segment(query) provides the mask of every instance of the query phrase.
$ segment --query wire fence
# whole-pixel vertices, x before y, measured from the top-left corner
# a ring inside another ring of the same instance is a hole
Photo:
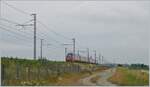
[[[95,68],[93,67],[83,68],[83,67],[77,64],[68,64],[70,63],[66,64],[45,64],[38,66],[24,65],[17,63],[14,65],[9,66],[2,64],[1,65],[1,85],[8,85],[13,83],[14,82],[19,84],[19,86],[21,81],[25,81],[42,80],[48,80],[49,78],[59,76],[60,74],[67,73],[76,73],[87,70],[92,70]]]

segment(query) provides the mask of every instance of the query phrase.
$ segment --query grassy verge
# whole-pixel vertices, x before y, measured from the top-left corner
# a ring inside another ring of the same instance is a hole
[[[92,78],[91,81],[93,83],[97,83],[97,82],[100,77],[96,76]]]
[[[72,84],[71,81],[74,82],[81,77],[87,75],[92,74],[92,72],[90,71],[92,68],[97,66],[93,64],[79,63],[71,63],[60,61],[37,60],[21,59],[17,58],[1,57],[1,63],[2,69],[1,67],[2,77],[2,81],[3,85],[10,86],[30,85],[38,86],[38,85],[42,86],[41,85],[47,86],[52,85],[68,85]]]
[[[62,85],[68,86],[66,85],[70,86],[68,85],[73,86],[77,85],[75,86],[80,85],[79,81],[80,79],[90,75],[92,73],[86,72],[81,72],[79,73],[66,73],[58,77],[58,79],[56,83],[56,85],[61,85],[64,86]]]
[[[21,80],[23,81],[19,80],[11,80],[10,79],[9,84],[14,85],[30,86],[67,86],[72,85],[70,86],[75,85],[79,85],[79,83],[77,82],[80,78],[90,75],[90,73],[86,72],[81,72],[79,73],[65,73],[55,76],[49,76],[48,79],[42,80]]]
[[[80,85],[79,80],[85,77],[89,76],[93,74],[98,73],[104,70],[108,69],[108,67],[98,67],[96,70],[91,72],[92,71],[85,71],[78,73],[68,73],[64,74],[59,77],[61,79],[59,80],[58,80],[56,84],[59,85],[65,85],[78,86]],[[91,80],[94,81],[95,81],[95,83],[98,78],[96,77]]]
[[[144,72],[141,72],[141,70],[134,70],[121,67],[118,67],[115,74],[111,77],[108,79],[110,81],[115,84],[116,84],[124,86],[142,86],[149,85],[149,74]]]

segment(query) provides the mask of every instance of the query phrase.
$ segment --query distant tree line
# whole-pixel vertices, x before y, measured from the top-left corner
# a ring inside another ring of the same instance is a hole
[[[129,67],[129,68],[134,69],[149,69],[149,66],[144,64],[131,64]]]

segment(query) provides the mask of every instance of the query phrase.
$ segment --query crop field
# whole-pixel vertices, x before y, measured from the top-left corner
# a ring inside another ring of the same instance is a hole
[[[117,68],[116,72],[113,76],[108,79],[109,81],[115,84],[117,84],[123,86],[145,86],[149,85],[149,74],[147,72],[143,72],[143,71],[139,69],[140,70],[135,69],[137,70],[131,69],[120,67],[118,68]]]

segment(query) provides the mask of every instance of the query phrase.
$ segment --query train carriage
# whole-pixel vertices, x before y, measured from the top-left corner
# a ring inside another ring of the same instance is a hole
[[[68,53],[66,56],[66,62],[79,62],[86,63],[90,63],[94,64],[95,62],[94,58],[93,60],[91,56],[89,60],[87,57],[86,57],[79,55],[75,55],[72,53]]]

